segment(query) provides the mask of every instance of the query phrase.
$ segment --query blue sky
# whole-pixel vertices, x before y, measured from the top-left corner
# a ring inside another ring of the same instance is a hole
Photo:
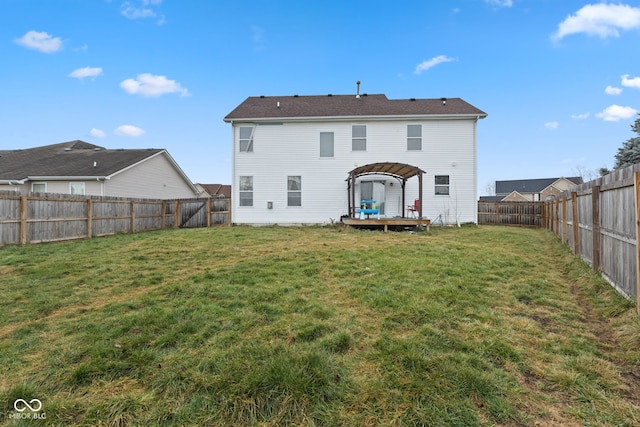
[[[249,96],[352,94],[359,79],[362,93],[384,93],[390,98],[425,98],[460,97],[489,114],[478,126],[479,194],[487,194],[486,186],[496,180],[571,176],[613,166],[615,151],[634,135],[630,128],[640,110],[640,1],[609,2],[562,0],[332,1],[72,0],[0,0],[0,149],[25,148],[79,139],[109,148],[166,148],[193,182],[231,183],[231,130],[222,118]]]

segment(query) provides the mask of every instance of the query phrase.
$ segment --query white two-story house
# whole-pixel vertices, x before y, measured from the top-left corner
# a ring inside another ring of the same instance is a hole
[[[232,125],[233,154],[233,197],[232,222],[238,224],[268,225],[321,224],[335,221],[346,215],[354,216],[361,200],[374,200],[382,218],[397,218],[407,216],[422,186],[422,218],[450,223],[477,223],[477,122],[488,114],[459,98],[389,100],[385,95],[353,95],[295,96],[271,96],[249,97],[225,117],[224,121]],[[410,165],[424,171],[420,184],[417,179],[402,180],[383,174],[368,174],[358,177],[351,193],[350,172],[362,166],[381,162]]]

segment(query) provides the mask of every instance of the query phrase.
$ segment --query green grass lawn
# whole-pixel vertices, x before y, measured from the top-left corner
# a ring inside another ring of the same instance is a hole
[[[0,248],[0,425],[22,425],[329,426],[632,426],[640,424],[640,322],[633,304],[623,299],[546,230],[470,226],[417,233],[386,233],[312,227],[220,228],[163,231],[62,243]],[[40,412],[15,410],[16,399],[42,401]]]

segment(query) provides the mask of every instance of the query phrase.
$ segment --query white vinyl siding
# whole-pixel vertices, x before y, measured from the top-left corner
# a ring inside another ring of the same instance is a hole
[[[417,166],[425,170],[423,192],[424,217],[434,220],[441,214],[449,223],[477,222],[477,202],[475,120],[430,120],[412,123],[422,125],[422,152],[407,150],[407,120],[370,121],[366,123],[366,151],[352,151],[353,123],[337,121],[287,122],[280,126],[258,126],[254,136],[255,147],[269,147],[250,156],[235,152],[233,159],[234,184],[238,185],[238,176],[253,176],[253,209],[232,209],[233,223],[262,225],[275,224],[321,224],[339,220],[340,216],[348,213],[347,173],[355,167],[378,162],[398,162]],[[386,186],[385,216],[390,217],[403,215],[401,184],[396,179],[382,176],[375,176],[367,179],[384,181]],[[289,176],[301,176],[304,170],[302,206],[293,209],[288,207],[288,191],[285,187]],[[334,157],[330,159],[319,156],[319,140],[321,132],[334,133]],[[434,195],[434,175],[449,175],[450,196],[444,197]],[[418,197],[418,178],[412,178],[406,182],[406,205]],[[356,184],[356,195],[360,194],[360,178]],[[234,133],[237,144],[238,128],[236,123]],[[272,202],[272,209],[267,208],[268,202]],[[234,201],[234,206],[239,207],[239,201]]]
[[[169,157],[162,152],[112,176],[103,182],[86,183],[92,185],[91,189],[87,187],[87,194],[101,194],[107,196],[161,199],[189,198],[196,197],[195,189],[184,178]]]

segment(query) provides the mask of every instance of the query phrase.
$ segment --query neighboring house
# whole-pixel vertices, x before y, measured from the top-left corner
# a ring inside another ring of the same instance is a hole
[[[109,149],[77,140],[62,143],[26,149],[10,150],[0,150],[0,190],[11,190],[23,193],[34,192],[164,199],[196,197],[198,193],[195,187],[165,149]]]
[[[249,97],[225,117],[224,121],[232,125],[233,151],[233,224],[308,224],[328,223],[350,214],[349,178],[351,172],[364,166],[383,162],[410,165],[423,171],[422,190],[423,217],[433,220],[441,216],[443,221],[449,223],[477,222],[477,120],[487,117],[486,113],[458,98],[389,100],[385,95],[350,95]],[[381,216],[386,218],[403,217],[419,196],[419,181],[415,177],[406,181],[406,198],[403,203],[403,181],[384,174],[371,174],[358,178],[355,184],[355,206],[360,206],[360,200],[376,200]]]
[[[204,184],[196,183],[196,187],[199,193],[199,197],[225,198],[231,198],[231,185],[219,184]]]
[[[521,180],[495,181],[495,196],[484,196],[479,199],[482,201],[543,201],[550,197],[555,196],[576,186],[583,183],[582,177],[571,177],[567,178],[562,177],[558,178],[532,179]]]

